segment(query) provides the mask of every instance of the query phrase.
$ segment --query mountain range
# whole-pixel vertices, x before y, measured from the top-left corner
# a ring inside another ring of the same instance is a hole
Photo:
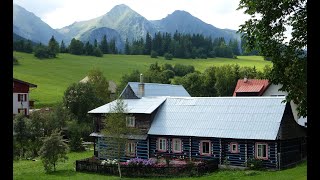
[[[236,30],[224,29],[220,29],[207,23],[185,11],[177,10],[160,20],[148,20],[124,4],[117,5],[105,14],[99,17],[85,21],[76,22],[63,28],[57,29],[52,28],[33,13],[28,11],[19,5],[13,4],[13,33],[26,39],[47,44],[52,34],[59,43],[63,40],[68,45],[73,37],[84,42],[88,41],[92,43],[96,38],[99,43],[101,41],[103,36],[106,35],[109,43],[111,39],[116,39],[116,45],[118,49],[122,49],[126,40],[130,41],[142,38],[145,39],[147,32],[152,36],[158,32],[167,32],[172,34],[176,31],[181,33],[198,34],[202,34],[207,37],[210,36],[213,38],[224,37],[227,43],[230,39],[237,39],[240,43],[240,34],[236,33]]]

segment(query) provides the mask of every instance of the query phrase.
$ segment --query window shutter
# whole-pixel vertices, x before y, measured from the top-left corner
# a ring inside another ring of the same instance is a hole
[[[20,94],[18,94],[18,101],[20,102],[21,101],[20,96]]]
[[[27,94],[24,94],[24,101],[27,101]]]

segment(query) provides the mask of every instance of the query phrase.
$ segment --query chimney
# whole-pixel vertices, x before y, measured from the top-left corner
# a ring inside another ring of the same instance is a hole
[[[144,95],[144,91],[145,93],[143,78],[143,74],[140,74],[140,83],[138,85],[138,89],[139,87],[138,92],[139,97],[143,97]]]
[[[248,81],[247,77],[244,77],[244,82],[246,83]]]

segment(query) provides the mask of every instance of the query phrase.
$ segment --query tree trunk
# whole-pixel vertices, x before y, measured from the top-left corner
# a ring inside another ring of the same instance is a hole
[[[53,163],[54,168],[54,172],[56,170],[55,165],[56,167],[56,163]]]
[[[120,164],[120,160],[118,163],[118,168],[120,180],[122,178]]]

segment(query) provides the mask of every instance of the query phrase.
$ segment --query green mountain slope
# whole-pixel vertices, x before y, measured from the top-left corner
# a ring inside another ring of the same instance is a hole
[[[156,59],[149,56],[141,55],[113,55],[105,54],[102,58],[87,56],[79,56],[68,54],[59,54],[57,58],[40,60],[34,57],[34,55],[20,52],[13,52],[13,54],[19,61],[19,65],[13,67],[13,77],[38,85],[38,87],[30,91],[31,99],[36,100],[35,105],[37,107],[50,106],[62,100],[63,94],[67,87],[72,83],[78,82],[85,77],[89,70],[94,67],[101,69],[108,80],[112,80],[119,83],[122,76],[131,72],[136,69],[143,73],[149,68],[150,64],[156,62],[160,65],[168,63],[173,65],[179,63],[179,64],[192,65],[202,73],[207,67],[214,65],[218,66],[226,64],[238,64],[241,66],[256,66],[257,70],[262,70],[264,66],[268,64],[271,65],[270,61],[264,61],[262,57],[258,56],[238,56],[238,59],[216,58],[201,59],[197,60],[183,59],[179,59],[175,58],[169,61],[161,57]]]

